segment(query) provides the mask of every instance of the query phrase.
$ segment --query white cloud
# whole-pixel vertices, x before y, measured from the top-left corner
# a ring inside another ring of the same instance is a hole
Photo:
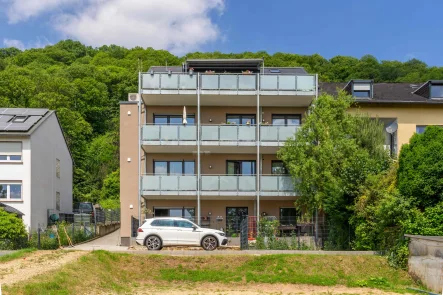
[[[1,0],[9,5],[7,9],[7,14],[9,23],[13,24],[21,21],[25,21],[30,18],[41,14],[47,12],[49,12],[59,7],[67,6],[65,5],[69,4],[78,3],[82,0]]]
[[[224,9],[224,0],[37,0],[6,0],[10,5],[7,12],[9,23],[24,21],[31,17],[46,13],[50,14],[54,28],[63,34],[64,38],[76,39],[88,45],[97,46],[115,44],[127,47],[133,47],[138,46],[169,50],[176,54],[183,54],[190,51],[199,49],[203,44],[217,40],[221,37],[218,27],[211,19],[211,13],[215,12],[221,14]],[[69,12],[60,12],[67,7]]]
[[[24,51],[25,47],[22,41],[18,40],[4,38],[3,40],[3,44],[6,48],[13,47],[17,48]]]

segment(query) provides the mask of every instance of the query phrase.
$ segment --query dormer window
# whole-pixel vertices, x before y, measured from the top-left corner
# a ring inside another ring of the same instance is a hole
[[[16,116],[10,121],[13,123],[23,123],[27,120],[28,116]]]
[[[353,96],[353,97],[363,99],[369,99],[373,97],[373,81],[371,80],[351,80],[344,88],[345,91]]]
[[[370,92],[370,90],[354,90],[353,95],[354,97],[363,98],[369,98],[371,97]]]
[[[443,99],[443,84],[431,84],[430,95],[431,93],[430,98],[432,98]]]

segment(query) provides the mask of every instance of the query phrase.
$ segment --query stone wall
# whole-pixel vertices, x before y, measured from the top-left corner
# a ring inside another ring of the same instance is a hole
[[[410,256],[408,264],[409,273],[413,278],[418,279],[428,288],[434,292],[441,293],[443,286],[443,236],[427,236],[405,235],[406,237],[410,238],[409,247]]]

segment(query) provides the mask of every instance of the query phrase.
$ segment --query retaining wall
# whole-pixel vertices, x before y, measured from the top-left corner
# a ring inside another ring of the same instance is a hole
[[[409,245],[409,250],[410,254],[408,264],[409,274],[416,279],[418,279],[428,288],[434,292],[441,293],[443,288],[443,236],[428,236],[406,235],[405,236],[410,238]]]

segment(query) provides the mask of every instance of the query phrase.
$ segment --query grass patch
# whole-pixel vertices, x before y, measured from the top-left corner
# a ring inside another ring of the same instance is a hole
[[[22,249],[6,255],[0,256],[0,262],[6,262],[17,259],[22,258],[35,251],[37,250],[34,248],[25,248],[27,249]]]
[[[402,293],[408,292],[406,287],[416,286],[406,271],[389,268],[385,258],[376,256],[345,256],[311,255],[219,256],[177,257],[154,255],[137,255],[114,253],[98,250],[84,256],[77,261],[63,266],[59,271],[49,274],[40,275],[28,281],[5,287],[5,294],[77,294],[86,291],[91,294],[100,292],[119,293],[129,293],[136,288],[146,285],[152,285],[159,288],[166,287],[172,283],[191,284],[200,282],[235,283],[246,283],[250,282],[267,283],[311,284],[325,286],[344,285],[350,287],[368,287]]]

